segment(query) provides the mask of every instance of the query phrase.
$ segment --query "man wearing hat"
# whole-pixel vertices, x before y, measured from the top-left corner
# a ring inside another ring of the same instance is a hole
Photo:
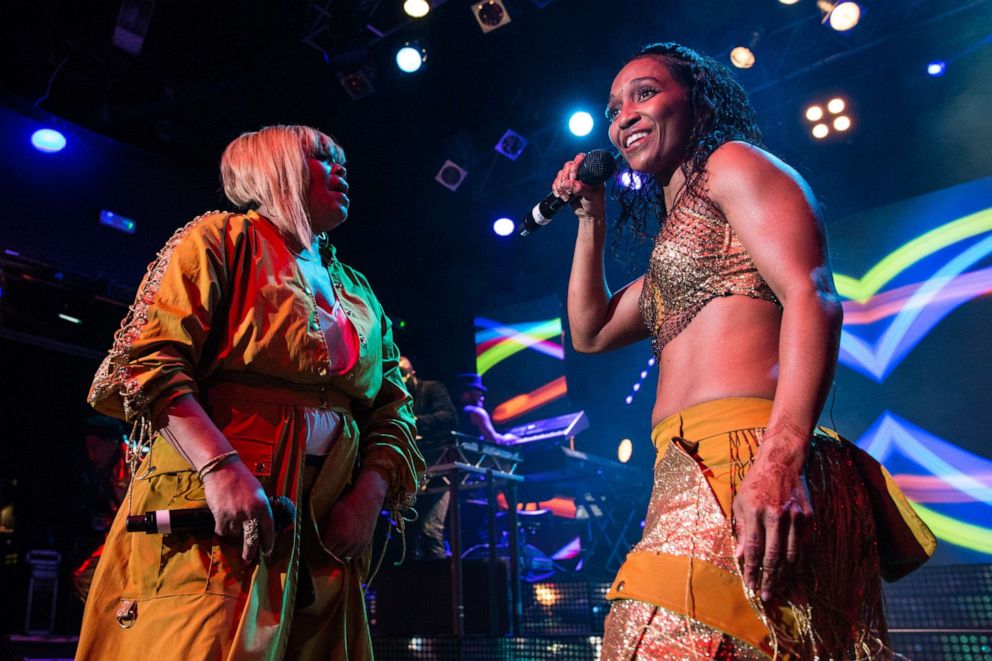
[[[473,435],[480,435],[485,440],[493,443],[504,444],[510,444],[519,440],[516,436],[509,434],[501,434],[495,431],[489,413],[484,407],[485,395],[487,389],[482,382],[482,376],[476,373],[464,373],[457,376],[460,389],[460,402],[462,406],[461,424],[459,430],[465,433]]]

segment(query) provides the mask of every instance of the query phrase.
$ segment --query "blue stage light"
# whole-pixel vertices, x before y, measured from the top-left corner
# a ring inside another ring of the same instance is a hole
[[[136,224],[134,220],[120,215],[108,210],[100,210],[99,221],[101,224],[129,234],[134,234],[136,230]]]
[[[422,66],[425,58],[422,50],[408,44],[398,50],[396,56],[396,62],[398,67],[405,73],[413,73],[419,70]]]
[[[620,175],[620,181],[621,185],[632,190],[640,190],[643,184],[643,181],[641,177],[638,173],[628,170],[624,170]]]
[[[515,226],[514,220],[504,217],[495,221],[493,225],[493,231],[500,236],[508,236],[513,233]]]
[[[583,111],[577,111],[571,115],[568,121],[568,127],[573,134],[579,137],[587,136],[591,132],[594,127],[594,119],[590,113]]]
[[[31,141],[34,147],[38,150],[44,153],[56,153],[64,149],[67,143],[66,139],[63,134],[56,130],[47,128],[37,130],[32,134]]]
[[[927,72],[930,76],[934,77],[938,77],[943,75],[946,71],[946,62],[938,60],[930,62],[927,66]]]

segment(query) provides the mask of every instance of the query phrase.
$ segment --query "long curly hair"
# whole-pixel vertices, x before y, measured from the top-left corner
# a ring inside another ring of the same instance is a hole
[[[647,45],[623,64],[645,57],[653,57],[664,64],[674,79],[686,89],[692,115],[694,119],[681,169],[685,177],[685,184],[678,194],[704,196],[703,183],[708,158],[721,144],[736,140],[762,147],[762,136],[752,107],[746,93],[727,68],[711,58],[680,44],[667,42]],[[614,224],[618,239],[625,227],[629,227],[637,239],[644,239],[655,233],[646,231],[647,221],[651,217],[662,224],[667,214],[662,186],[651,173],[638,173],[632,178],[634,185],[626,185],[615,179],[612,193],[622,210]]]

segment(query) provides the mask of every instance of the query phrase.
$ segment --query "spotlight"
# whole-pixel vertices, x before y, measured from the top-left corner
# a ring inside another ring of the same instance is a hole
[[[514,161],[518,158],[527,144],[527,140],[520,135],[513,131],[508,129],[494,148],[499,153]]]
[[[730,53],[730,60],[733,65],[738,68],[745,69],[751,68],[755,62],[755,57],[750,48],[743,46],[737,46]]]
[[[779,0],[780,3],[786,5],[791,5],[795,4],[800,0]]]
[[[130,234],[134,234],[136,230],[136,224],[134,220],[120,215],[108,210],[101,210],[99,216],[99,222],[103,225]]]
[[[822,101],[808,106],[805,112],[805,117],[810,123],[811,133],[815,139],[822,140],[831,134],[831,128],[839,134],[852,128],[853,120],[849,111],[850,101],[840,96],[834,96],[824,103]]]
[[[508,24],[511,20],[509,14],[501,0],[485,0],[487,1],[471,6],[471,10],[479,25],[483,32],[487,33]]]
[[[620,175],[620,182],[622,186],[632,190],[640,190],[643,184],[643,181],[639,173],[628,170],[624,170]]]
[[[939,77],[943,75],[946,71],[947,64],[943,61],[938,60],[930,62],[927,66],[927,71],[928,75],[935,77]]]
[[[408,73],[413,73],[419,70],[422,66],[426,59],[426,51],[413,44],[407,43],[396,52],[396,62],[401,71]]]
[[[514,231],[515,225],[514,221],[506,217],[502,217],[495,221],[493,225],[493,231],[498,235],[503,237],[511,235]]]
[[[633,447],[630,439],[625,438],[620,441],[617,452],[618,460],[622,463],[627,463],[630,459],[632,455],[632,451]]]
[[[594,126],[594,120],[590,113],[583,111],[579,111],[572,114],[568,121],[569,130],[576,136],[581,137],[587,136],[592,130]]]
[[[456,191],[467,175],[467,171],[450,160],[447,160],[435,176],[435,180],[447,188],[452,191]]]
[[[823,22],[828,22],[833,29],[837,31],[846,31],[851,29],[857,25],[860,19],[861,10],[858,3],[849,1],[834,3],[829,0],[818,0],[817,6],[824,12]]]
[[[337,76],[340,83],[352,100],[358,100],[371,94],[375,91],[370,78],[370,73],[367,74],[363,68],[349,72],[338,72]]]
[[[628,404],[628,405],[632,404],[633,398],[633,396],[632,395],[628,395],[625,399],[626,404]]]
[[[556,586],[552,584],[539,584],[534,585],[534,596],[536,601],[543,606],[548,607],[552,606],[560,600],[561,596]]]
[[[421,18],[427,15],[430,10],[430,4],[425,0],[406,0],[403,5],[403,8],[406,14],[414,18]]]
[[[31,139],[32,145],[39,151],[46,153],[56,153],[64,149],[67,143],[66,139],[63,134],[56,130],[47,128],[37,130],[32,134]]]

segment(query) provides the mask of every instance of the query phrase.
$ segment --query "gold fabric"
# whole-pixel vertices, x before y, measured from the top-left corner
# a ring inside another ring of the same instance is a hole
[[[278,535],[273,556],[257,565],[243,566],[239,544],[207,534],[143,535],[124,532],[126,515],[157,509],[205,506],[202,484],[186,461],[159,435],[148,436],[148,448],[107,539],[86,607],[77,655],[81,659],[121,658],[190,659],[372,658],[361,585],[370,553],[343,563],[323,547],[320,523],[361,466],[378,466],[391,478],[389,506],[409,505],[423,480],[424,463],[415,443],[415,418],[398,370],[399,353],[392,340],[390,324],[363,275],[337,261],[332,247],[323,252],[336,296],[358,333],[360,348],[357,364],[345,374],[334,374],[322,330],[312,325],[314,303],[293,255],[274,226],[256,213],[203,215],[176,233],[151,265],[137,297],[91,387],[90,402],[98,411],[137,422],[144,431],[168,403],[185,394],[194,394],[270,496],[286,496],[298,504],[296,525]],[[338,412],[342,429],[303,503],[303,474],[308,408]],[[297,578],[302,567],[316,597],[296,613]]]
[[[748,659],[760,655],[788,658],[865,658],[887,655],[875,531],[870,502],[856,470],[843,459],[843,448],[835,438],[818,437],[813,440],[806,474],[816,517],[817,545],[810,576],[791,585],[786,600],[766,605],[746,594],[733,553],[734,539],[731,508],[734,492],[758,453],[772,403],[762,399],[730,398],[693,406],[660,422],[651,433],[658,452],[654,485],[642,540],[632,549],[606,596],[615,602],[606,623],[602,660],[697,658]]]
[[[654,354],[658,359],[664,346],[682,332],[707,303],[717,297],[740,295],[773,302],[781,307],[776,297],[759,272],[738,236],[720,210],[705,197],[682,194],[666,217],[655,240],[639,301],[641,314],[651,334]]]

